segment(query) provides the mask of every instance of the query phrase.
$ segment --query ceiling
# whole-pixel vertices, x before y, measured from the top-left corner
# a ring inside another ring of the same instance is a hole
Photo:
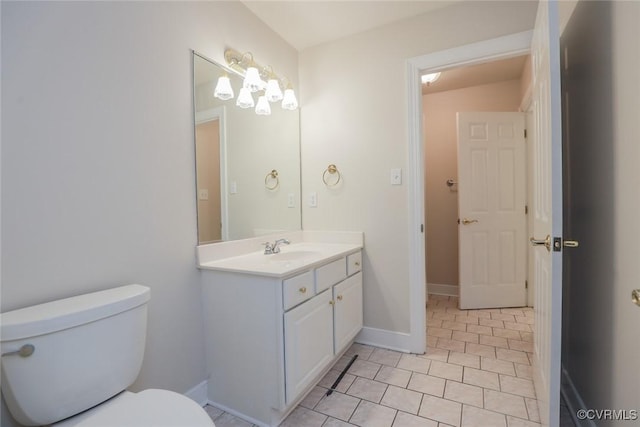
[[[359,33],[451,5],[462,0],[381,1],[366,1],[362,0],[340,1],[312,1],[304,0],[272,1],[242,1],[243,4],[286,41],[299,51],[321,44]]]
[[[499,82],[518,79],[522,76],[523,69],[528,55],[525,55],[512,58],[475,65],[451,69],[443,72],[437,81],[428,86],[423,85],[422,93],[427,94]]]

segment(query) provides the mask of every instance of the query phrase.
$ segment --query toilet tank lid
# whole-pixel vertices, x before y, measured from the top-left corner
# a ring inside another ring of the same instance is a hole
[[[108,317],[134,308],[148,302],[150,298],[150,290],[147,286],[132,284],[110,289],[81,295],[28,307],[0,314],[0,341],[4,342],[33,337],[66,329]]]

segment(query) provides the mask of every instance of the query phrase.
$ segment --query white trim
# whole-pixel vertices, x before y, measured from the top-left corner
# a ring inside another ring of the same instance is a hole
[[[444,295],[449,296],[459,296],[459,288],[457,285],[441,284],[427,283],[427,290],[428,294]]]
[[[566,370],[562,367],[561,393],[569,409],[570,414],[576,426],[583,427],[597,427],[593,420],[584,419],[580,421],[577,417],[577,411],[580,409],[588,409]]]
[[[419,78],[420,71],[440,71],[461,66],[482,63],[512,57],[529,53],[533,31],[518,33],[483,41],[407,59],[406,66],[406,90],[408,106],[407,116],[408,136],[408,163],[407,161],[409,228],[410,330],[407,347],[414,353],[423,353],[426,348],[426,305],[427,297],[425,291],[426,276],[425,269],[425,234],[420,231],[424,223],[425,202],[424,197],[424,166],[422,124],[422,96]]]
[[[184,395],[197,403],[201,406],[205,406],[208,402],[207,391],[208,393],[208,381],[206,380],[184,393]]]
[[[368,327],[363,327],[359,334],[356,337],[354,341],[358,343],[377,347],[384,348],[406,353],[411,353],[424,354],[426,347],[418,352],[411,351],[413,340],[410,334],[386,330]],[[422,334],[426,337],[426,332]]]

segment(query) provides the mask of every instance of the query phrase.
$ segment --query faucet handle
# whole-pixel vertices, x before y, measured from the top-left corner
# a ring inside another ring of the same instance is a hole
[[[265,249],[264,254],[272,254],[274,249],[275,245],[273,245],[269,242],[265,242],[261,244],[265,246]]]

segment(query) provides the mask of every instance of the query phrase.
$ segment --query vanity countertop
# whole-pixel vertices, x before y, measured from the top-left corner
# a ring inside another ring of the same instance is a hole
[[[281,253],[265,255],[263,251],[256,251],[245,254],[200,263],[199,268],[205,269],[274,277],[285,277],[313,268],[319,265],[362,249],[362,244],[352,243],[333,243],[304,242],[281,246]]]

